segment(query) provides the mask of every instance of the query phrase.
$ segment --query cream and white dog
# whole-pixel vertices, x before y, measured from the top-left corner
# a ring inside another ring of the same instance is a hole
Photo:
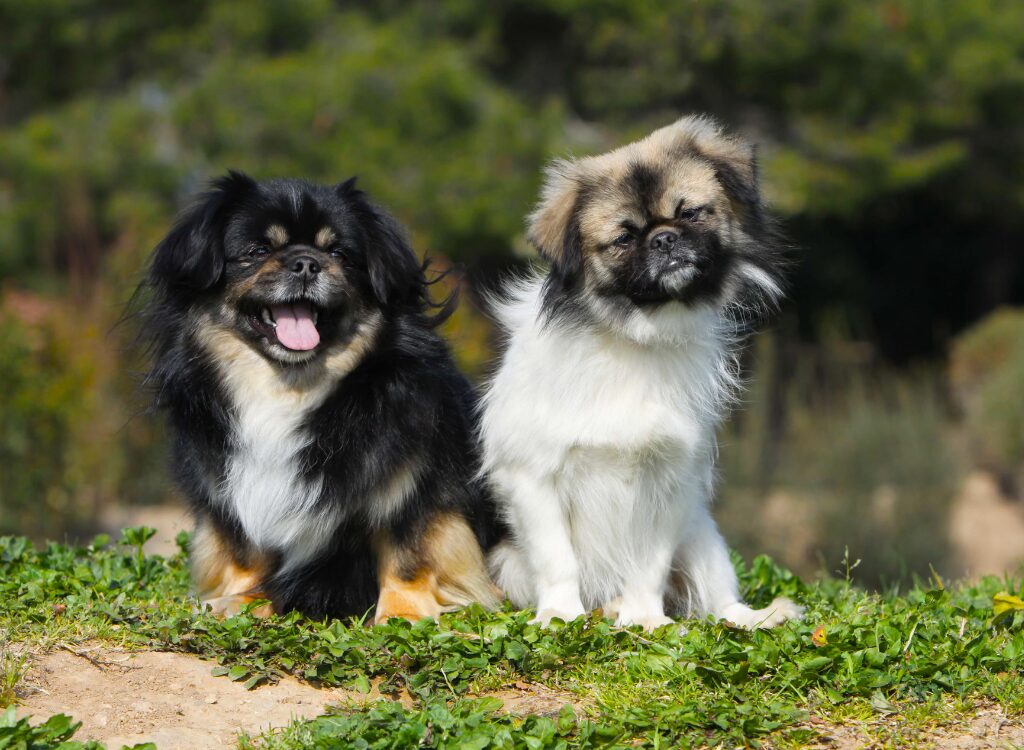
[[[537,608],[537,620],[571,619],[600,606],[620,624],[653,628],[671,622],[665,613],[723,618],[745,628],[770,627],[800,614],[800,607],[783,598],[758,611],[743,603],[727,549],[711,515],[717,428],[736,391],[735,352],[738,338],[758,311],[770,308],[781,294],[781,261],[771,221],[763,210],[753,149],[706,118],[689,117],[609,154],[551,164],[539,205],[529,220],[529,238],[552,266],[547,276],[513,282],[494,306],[508,337],[508,348],[484,398],[482,428],[485,468],[512,533],[490,556],[491,573],[516,606]]]

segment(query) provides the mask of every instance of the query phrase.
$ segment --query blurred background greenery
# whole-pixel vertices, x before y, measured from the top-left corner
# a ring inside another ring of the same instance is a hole
[[[1024,303],[1024,6],[1017,0],[795,0],[779,4],[743,0],[561,0],[431,1],[231,0],[140,3],[123,0],[0,0],[0,532],[55,537],[89,534],[122,506],[160,506],[174,499],[164,474],[163,429],[134,391],[140,363],[130,350],[131,325],[116,325],[149,252],[192,193],[230,166],[264,177],[290,175],[335,182],[351,175],[408,225],[419,251],[464,268],[463,306],[446,328],[465,370],[480,378],[493,352],[492,331],[477,307],[479,290],[533,257],[523,238],[523,220],[538,190],[540,165],[553,156],[602,151],[690,112],[708,112],[759,143],[766,191],[800,254],[786,311],[744,355],[751,386],[744,409],[723,429],[720,514],[728,535],[744,554],[767,550],[805,574],[835,571],[846,551],[863,581],[886,585],[914,575],[977,573],[1024,559],[1024,398],[1024,314],[1007,306]]]

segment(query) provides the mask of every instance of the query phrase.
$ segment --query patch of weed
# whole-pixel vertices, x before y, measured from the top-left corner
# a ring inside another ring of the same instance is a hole
[[[24,655],[11,649],[0,634],[0,708],[4,708],[14,703],[17,699],[16,688],[27,670],[27,660]]]
[[[381,701],[357,711],[339,710],[310,721],[296,722],[283,730],[262,735],[255,744],[251,738],[241,738],[240,747],[249,750],[257,747],[278,750],[324,750],[341,747],[381,750],[416,747],[444,750],[468,750],[488,748],[528,749],[543,748],[603,748],[613,746],[622,734],[620,730],[579,720],[568,706],[555,717],[532,717],[520,718],[498,713],[502,702],[491,698],[474,700],[459,700],[449,703],[432,701],[417,709],[409,710],[394,702]]]

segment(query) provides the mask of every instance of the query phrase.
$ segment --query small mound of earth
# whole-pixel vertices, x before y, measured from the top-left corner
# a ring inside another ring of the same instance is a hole
[[[213,663],[177,653],[151,652],[132,653],[84,648],[76,653],[58,651],[32,658],[32,666],[18,690],[23,696],[18,716],[32,715],[36,722],[56,713],[66,713],[82,723],[75,740],[99,740],[111,748],[153,741],[160,750],[201,750],[234,746],[238,733],[257,734],[270,728],[285,726],[294,718],[308,719],[322,714],[328,704],[350,699],[365,700],[370,696],[334,689],[318,689],[290,678],[253,690],[246,690],[242,683],[211,675]]]

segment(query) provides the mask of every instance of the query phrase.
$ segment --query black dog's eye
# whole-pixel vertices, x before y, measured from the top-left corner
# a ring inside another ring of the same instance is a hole
[[[632,240],[632,236],[629,232],[625,232],[614,239],[612,244],[617,247],[627,247],[631,244]]]
[[[696,207],[694,208],[681,208],[679,212],[679,218],[686,220],[694,220],[698,218],[704,210],[704,207]]]
[[[269,247],[265,245],[255,245],[250,249],[248,253],[250,257],[262,257],[267,255],[272,251]]]
[[[339,259],[343,257],[344,253],[344,248],[338,245],[336,245],[331,247],[328,251],[329,255],[333,258]]]

